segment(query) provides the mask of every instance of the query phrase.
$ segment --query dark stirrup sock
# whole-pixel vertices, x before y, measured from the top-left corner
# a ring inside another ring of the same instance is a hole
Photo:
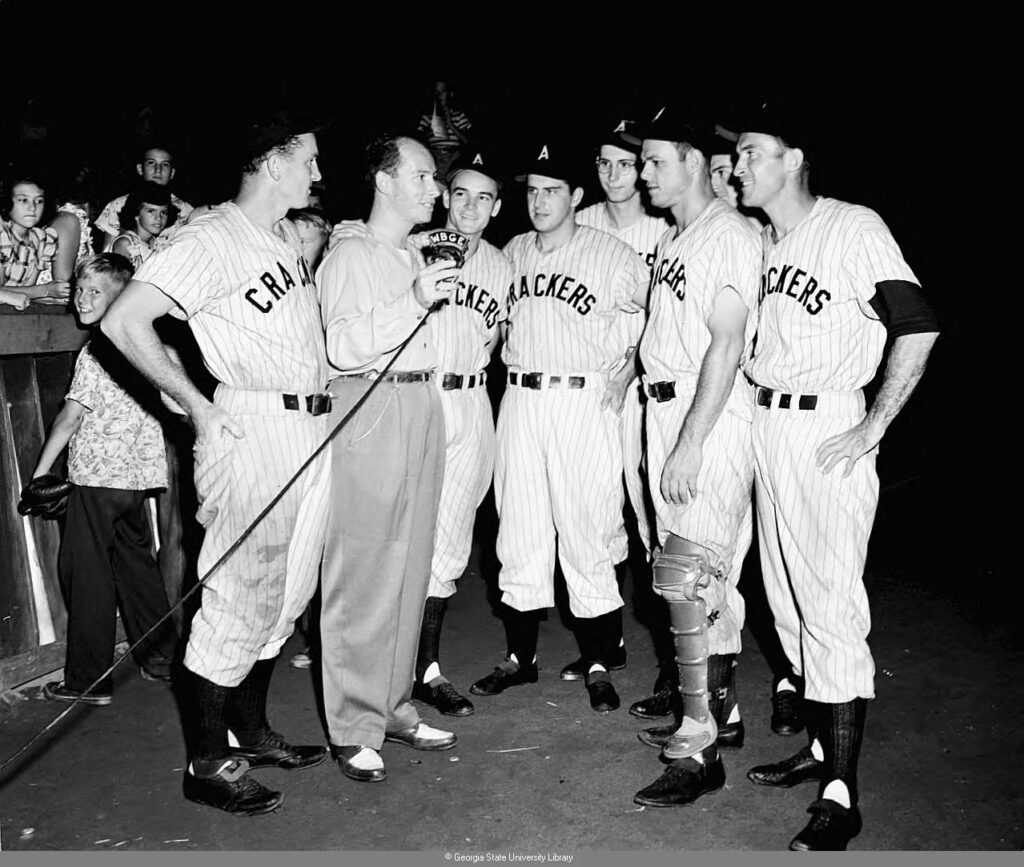
[[[845,783],[849,791],[852,805],[856,805],[858,801],[857,770],[866,716],[867,700],[861,697],[845,703],[819,705],[824,710],[821,716],[819,736],[824,753],[825,766],[819,798],[830,781],[837,779]]]
[[[191,718],[187,724],[190,731],[188,747],[190,761],[217,758],[230,754],[227,735],[228,727],[226,715],[227,707],[234,689],[216,684],[188,670],[192,684]]]
[[[709,709],[716,723],[720,726],[726,723],[728,717],[736,703],[734,694],[729,696],[734,687],[735,669],[735,654],[717,654],[708,656],[708,679]]]
[[[270,681],[276,661],[276,657],[268,660],[260,660],[255,663],[247,676],[232,692],[227,709],[227,718],[229,726],[241,745],[248,746],[258,744],[270,729],[266,711]]]
[[[539,624],[543,609],[537,609],[521,612],[504,605],[503,617],[506,630],[508,645],[508,652],[515,655],[520,665],[525,666],[532,665],[535,659],[539,633]]]
[[[431,664],[438,661],[441,630],[448,605],[448,598],[428,597],[426,601],[420,634],[415,672],[416,682],[421,682],[424,674]]]

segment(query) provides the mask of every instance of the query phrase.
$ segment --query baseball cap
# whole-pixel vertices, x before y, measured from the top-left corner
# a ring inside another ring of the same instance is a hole
[[[478,172],[494,180],[500,190],[503,183],[503,172],[496,162],[492,159],[490,153],[486,153],[480,150],[472,150],[460,157],[452,163],[447,172],[445,178],[446,183],[450,182],[453,177],[461,171],[469,170]]]
[[[565,142],[550,140],[538,143],[527,153],[532,154],[521,163],[515,178],[516,182],[525,182],[530,174],[539,175],[565,181],[572,187],[582,186],[584,173],[575,150]]]
[[[276,109],[259,114],[243,123],[241,155],[245,163],[258,159],[276,147],[283,145],[295,136],[320,131],[328,125],[326,119],[311,112]]]
[[[798,111],[792,106],[779,102],[759,101],[743,109],[734,117],[726,119],[726,123],[737,139],[744,131],[775,136],[782,139],[790,146],[805,148],[814,145],[814,133]]]
[[[612,145],[632,152],[639,156],[640,150],[640,143],[633,134],[637,126],[637,122],[633,119],[622,117],[605,127],[600,134],[595,136],[595,149],[599,150],[602,145]]]
[[[623,141],[634,142],[638,146],[646,139],[686,143],[701,150],[706,156],[722,152],[729,152],[733,149],[721,141],[715,130],[715,124],[707,114],[699,109],[673,104],[667,104],[659,109],[649,121],[639,124],[632,130],[622,134]]]

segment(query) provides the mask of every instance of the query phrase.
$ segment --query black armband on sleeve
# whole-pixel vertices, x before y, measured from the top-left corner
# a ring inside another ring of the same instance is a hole
[[[877,282],[875,295],[870,299],[869,304],[887,330],[890,337],[897,337],[909,334],[938,332],[940,329],[937,314],[919,286],[908,281],[896,280]]]

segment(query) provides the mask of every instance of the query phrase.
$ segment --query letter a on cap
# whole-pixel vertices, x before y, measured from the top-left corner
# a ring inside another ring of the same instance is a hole
[[[538,157],[538,161],[542,160],[546,160],[550,158],[548,150],[548,147],[545,143],[542,148]]]
[[[623,119],[619,121],[617,126],[613,129],[612,133],[620,133],[626,131],[627,124],[627,120]]]
[[[477,153],[474,157],[471,162],[472,165],[483,165],[484,163],[481,153]]]
[[[652,119],[652,122],[658,120],[665,111],[667,106],[663,106],[654,116]]]

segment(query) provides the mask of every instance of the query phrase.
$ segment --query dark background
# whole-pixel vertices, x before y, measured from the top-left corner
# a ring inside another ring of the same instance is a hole
[[[965,207],[984,190],[983,165],[965,166],[963,143],[980,122],[981,73],[969,79],[938,46],[932,54],[886,54],[884,46],[863,45],[852,55],[842,46],[788,46],[754,64],[739,51],[732,66],[714,44],[705,51],[644,51],[642,33],[628,56],[623,30],[616,50],[573,43],[557,27],[506,45],[484,29],[480,36],[452,24],[450,39],[421,37],[412,12],[402,40],[390,29],[358,21],[347,10],[314,4],[313,14],[276,7],[209,6],[207,17],[185,22],[186,3],[167,8],[167,18],[148,30],[134,10],[120,19],[133,24],[126,41],[107,27],[118,21],[114,4],[100,20],[81,10],[73,21],[65,12],[50,33],[75,34],[82,53],[77,65],[34,61],[33,74],[20,75],[0,117],[0,151],[4,164],[27,157],[44,163],[57,190],[87,165],[90,197],[99,205],[130,188],[141,127],[175,148],[177,193],[195,205],[232,197],[238,177],[231,151],[240,124],[271,105],[316,111],[332,124],[319,135],[327,208],[334,219],[365,216],[369,199],[361,178],[361,148],[379,131],[411,129],[429,107],[434,79],[449,80],[481,143],[512,165],[540,139],[570,136],[585,156],[593,133],[621,116],[645,117],[669,100],[705,103],[724,115],[752,99],[773,98],[800,105],[820,135],[812,173],[814,192],[873,207],[883,216],[941,315],[943,330],[923,382],[884,440],[879,465],[883,488],[905,497],[885,534],[930,568],[948,568],[951,540],[970,551],[969,560],[991,575],[997,559],[991,526],[997,479],[1008,472],[994,439],[996,394],[992,305],[980,302],[975,250],[967,239]],[[513,184],[505,190],[505,208],[489,232],[498,243],[526,227],[522,197]],[[20,32],[45,7],[7,0],[0,7],[5,33]],[[25,143],[25,128],[45,131],[45,140]],[[597,201],[601,192],[593,178],[584,205]],[[216,20],[229,7],[232,20]]]

